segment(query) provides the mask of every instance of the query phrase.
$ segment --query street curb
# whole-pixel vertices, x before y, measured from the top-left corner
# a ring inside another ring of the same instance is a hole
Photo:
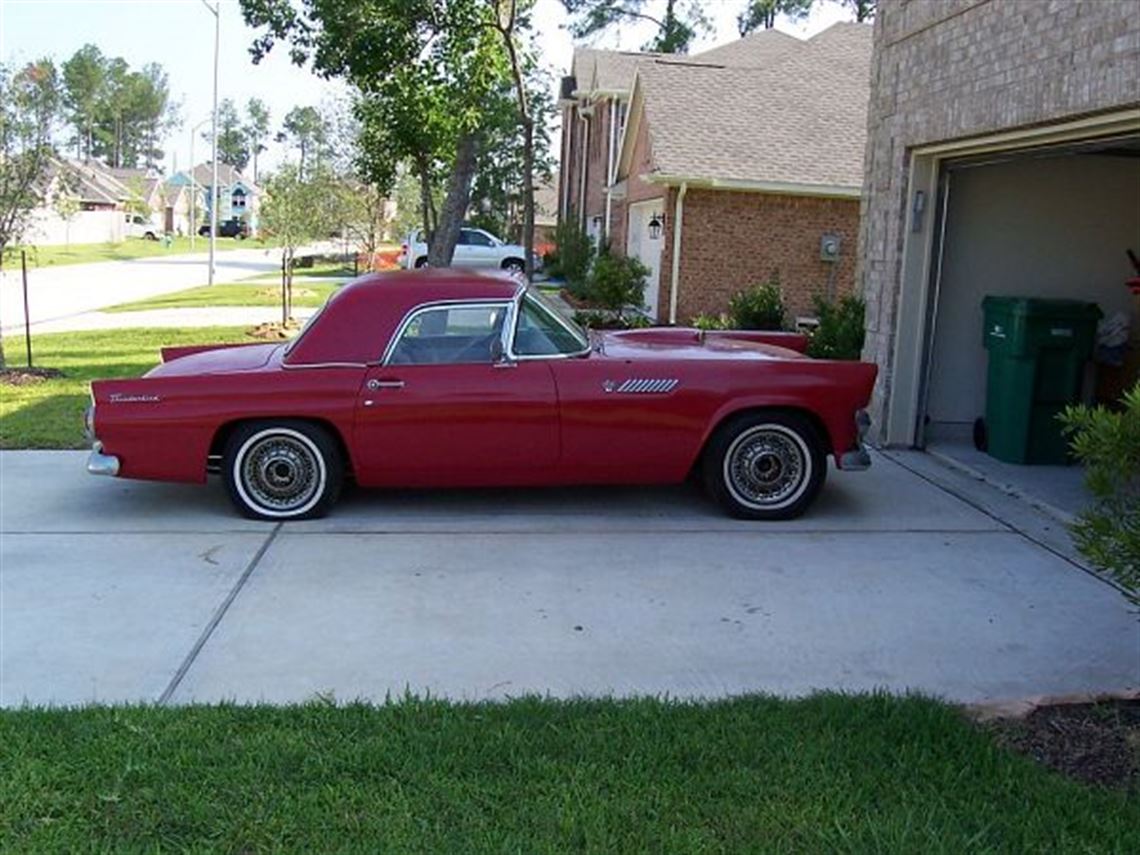
[[[1140,687],[1127,687],[1122,689],[1097,692],[1088,692],[1057,695],[1039,695],[1018,699],[992,701],[964,705],[963,709],[969,717],[979,722],[1007,719],[1023,719],[1038,709],[1043,707],[1091,704],[1115,701],[1133,701],[1140,700]]]

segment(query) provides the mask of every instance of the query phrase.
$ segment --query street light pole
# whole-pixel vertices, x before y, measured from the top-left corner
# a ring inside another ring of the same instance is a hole
[[[194,160],[194,140],[199,130],[212,119],[207,118],[192,127],[190,133],[190,167],[188,172],[190,180],[190,244],[191,252],[194,252],[198,227],[196,217],[196,201],[197,197],[196,166]]]
[[[211,122],[212,166],[211,211],[208,285],[214,285],[218,208],[219,204],[218,183],[217,136],[219,47],[220,41],[220,0],[215,0],[213,7],[207,0],[202,0],[203,5],[215,16],[215,33],[213,79],[213,101]]]

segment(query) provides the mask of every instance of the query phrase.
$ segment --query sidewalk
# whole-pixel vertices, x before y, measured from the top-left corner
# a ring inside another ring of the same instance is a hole
[[[281,317],[280,307],[261,306],[257,307],[204,307],[173,309],[157,309],[132,312],[90,312],[38,323],[34,327],[35,334],[78,331],[138,328],[186,328],[224,326],[252,326],[261,323],[279,321]],[[302,323],[316,312],[316,307],[294,308],[293,317]]]

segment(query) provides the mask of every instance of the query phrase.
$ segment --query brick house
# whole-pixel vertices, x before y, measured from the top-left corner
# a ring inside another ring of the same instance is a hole
[[[616,251],[639,258],[650,270],[646,309],[662,322],[687,323],[697,314],[722,312],[734,292],[778,276],[792,314],[809,314],[813,296],[850,292],[854,281],[854,251],[858,227],[870,55],[870,26],[842,23],[805,42],[770,29],[692,57],[579,50],[570,77],[563,81],[563,159],[560,215],[577,222]]]
[[[1124,250],[1140,253],[1140,17],[1136,0],[880,0],[876,19],[858,279],[867,304],[865,358],[881,366],[872,412],[880,441],[889,445],[973,449],[972,430],[985,411],[986,371],[981,300],[987,294],[1074,299],[1097,303],[1106,317],[1132,315],[1133,337],[1140,323],[1123,282],[1134,274]],[[1099,366],[1101,380],[1126,367]]]

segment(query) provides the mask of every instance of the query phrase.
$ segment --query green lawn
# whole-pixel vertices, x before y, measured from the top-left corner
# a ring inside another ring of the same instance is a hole
[[[102,310],[108,312],[127,312],[157,309],[240,306],[280,306],[280,285],[278,281],[249,282],[203,286],[148,298],[140,301],[113,306]],[[322,282],[306,282],[295,279],[293,305],[297,307],[320,307],[337,287],[334,283]]]
[[[294,272],[294,282],[309,278],[337,278],[350,279],[355,275],[354,268],[351,263],[347,264],[337,262],[316,264],[310,268],[295,267]],[[260,275],[246,280],[248,282],[273,282],[280,283],[281,273],[277,272]],[[367,272],[362,270],[360,274]]]
[[[0,385],[0,448],[78,448],[87,445],[83,436],[82,415],[89,402],[89,382],[94,379],[139,376],[158,363],[160,346],[244,341],[244,328],[215,327],[195,329],[126,329],[37,335],[32,339],[35,366],[63,370],[64,377],[24,386]],[[10,367],[20,367],[23,355],[23,340],[11,336],[4,341]]]
[[[165,247],[162,241],[151,241],[140,238],[129,238],[120,243],[94,244],[77,244],[68,246],[27,247],[29,268],[55,266],[189,253],[191,249],[189,237],[174,238],[170,247]],[[265,244],[257,240],[240,241],[230,238],[218,238],[217,251],[223,251],[246,248],[264,248]],[[4,266],[18,269],[20,264],[19,247],[4,258]],[[195,252],[208,253],[208,238],[198,237],[195,241]]]
[[[524,699],[500,705],[408,700],[383,706],[312,704],[296,707],[100,707],[66,710],[12,710],[0,713],[0,850],[26,852],[102,851],[531,853],[880,852],[1135,852],[1140,815],[1138,794],[1089,788],[1063,778],[1003,749],[951,707],[919,698],[817,696],[797,702],[754,697],[703,705],[648,700],[559,702]]]

